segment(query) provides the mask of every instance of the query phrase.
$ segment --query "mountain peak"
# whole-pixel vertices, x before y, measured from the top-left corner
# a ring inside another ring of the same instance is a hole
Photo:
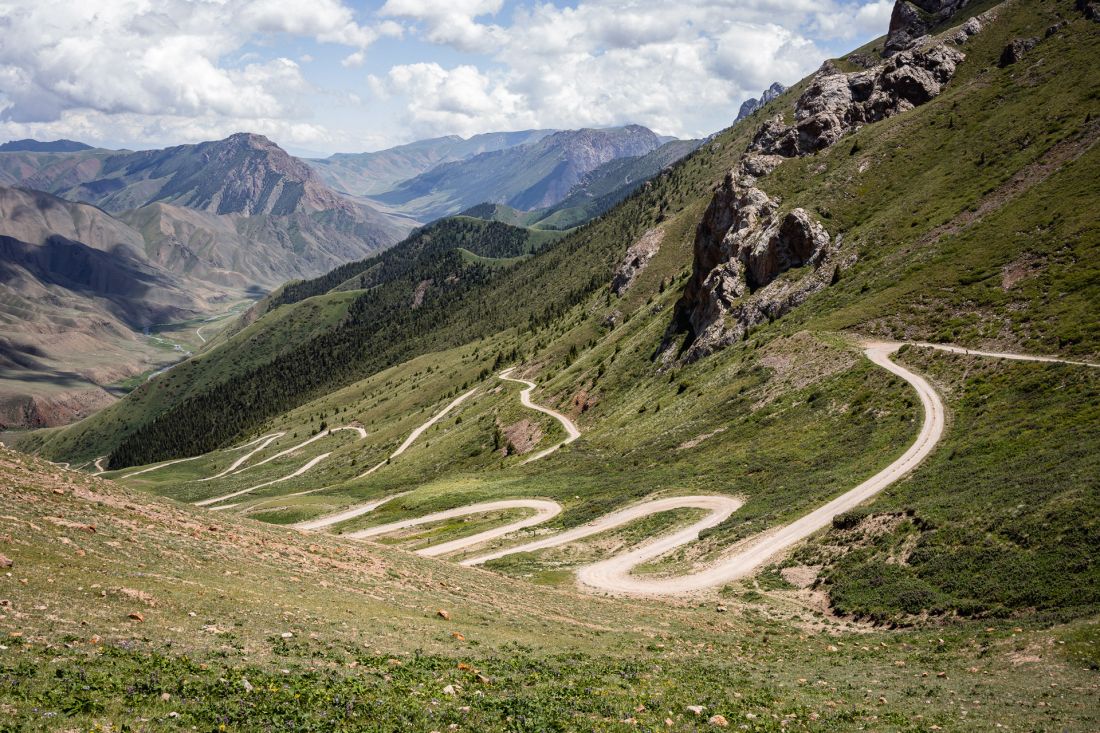
[[[737,116],[735,122],[742,120],[785,92],[788,88],[779,82],[773,82],[762,94],[759,98],[751,98],[742,103]]]

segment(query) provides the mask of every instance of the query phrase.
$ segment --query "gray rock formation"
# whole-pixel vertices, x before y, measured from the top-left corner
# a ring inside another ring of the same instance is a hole
[[[1003,50],[998,63],[999,67],[1003,68],[1018,62],[1031,50],[1039,43],[1039,39],[1032,37],[1030,38],[1017,38],[1012,40]]]
[[[884,49],[884,56],[888,57],[911,47],[921,38],[929,33],[932,29],[948,20],[951,16],[967,5],[969,0],[897,0],[893,9],[888,33]]]
[[[749,116],[785,92],[788,88],[777,81],[768,87],[759,98],[753,99],[749,99],[742,103],[737,116],[735,122],[739,121]]]
[[[695,242],[693,273],[677,306],[673,331],[687,331],[693,337],[683,356],[688,362],[742,339],[752,327],[778,318],[830,283],[833,268],[826,267],[835,251],[828,232],[800,207],[782,215],[779,204],[754,185],[756,177],[772,170],[783,158],[748,155],[729,175],[716,193],[699,226]],[[810,264],[814,270],[796,281],[776,280],[784,271]]]
[[[673,358],[673,345],[680,341],[683,361],[692,361],[745,338],[752,327],[779,318],[834,281],[840,270],[837,254],[841,245],[804,208],[785,211],[757,185],[757,179],[767,175],[786,158],[808,155],[831,146],[847,132],[923,104],[939,94],[964,54],[938,41],[921,44],[867,70],[848,74],[839,72],[834,65],[825,65],[796,103],[794,125],[787,125],[781,115],[764,122],[749,148],[715,194],[697,230],[694,245],[693,272],[678,303],[660,354],[666,364]],[[799,277],[779,277],[800,267],[805,270]],[[968,29],[978,33],[980,23]],[[959,32],[972,35],[964,26]]]
[[[878,66],[856,73],[823,73],[816,76],[796,104],[795,125],[787,125],[780,116],[767,121],[755,137],[751,150],[790,157],[806,155],[831,146],[845,133],[860,126],[904,112],[928,101],[940,93],[943,85],[954,75],[957,64],[965,57],[962,53],[941,43],[936,43],[900,53]]]
[[[614,271],[611,287],[612,292],[619,297],[628,290],[657,253],[664,238],[664,230],[658,227],[647,231],[633,244],[629,247],[623,260]]]

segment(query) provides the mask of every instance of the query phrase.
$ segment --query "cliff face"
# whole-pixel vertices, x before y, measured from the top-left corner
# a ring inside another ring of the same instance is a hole
[[[893,9],[884,52],[887,57],[910,47],[920,38],[945,21],[968,4],[969,0],[897,0]]]
[[[965,56],[946,42],[927,40],[868,69],[853,73],[841,73],[827,62],[795,104],[794,122],[789,125],[781,114],[763,123],[745,154],[718,189],[698,227],[694,244],[693,272],[679,300],[660,355],[665,364],[676,358],[675,346],[679,344],[679,357],[689,362],[745,338],[754,326],[779,318],[836,279],[841,267],[841,238],[834,239],[803,207],[786,210],[757,185],[759,180],[788,158],[810,155],[827,148],[858,127],[901,114],[938,96]],[[968,23],[949,39],[956,46],[980,30],[980,22]],[[800,275],[779,277],[790,271],[801,271]]]

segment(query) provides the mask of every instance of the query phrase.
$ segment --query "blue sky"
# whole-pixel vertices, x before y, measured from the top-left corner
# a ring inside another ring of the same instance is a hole
[[[822,62],[886,32],[892,0],[555,0],[381,0],[377,2],[251,0],[0,0],[0,138],[71,138],[109,147],[145,148],[215,139],[243,130],[265,134],[294,153],[310,155],[373,150],[427,137],[499,130],[645,124],[661,134],[703,136],[729,125],[741,101],[777,80],[789,84],[810,72]]]

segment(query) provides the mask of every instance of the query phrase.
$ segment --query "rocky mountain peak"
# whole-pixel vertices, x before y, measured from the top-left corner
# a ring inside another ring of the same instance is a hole
[[[778,82],[774,82],[765,90],[759,98],[749,99],[742,103],[735,121],[739,121],[752,114],[785,92],[787,87]]]
[[[351,210],[351,204],[326,186],[310,166],[289,154],[265,136],[242,131],[222,140],[140,154],[137,159],[127,155],[126,164],[128,175],[147,174],[151,178],[168,178],[153,198],[217,214],[279,215],[326,210]]]

